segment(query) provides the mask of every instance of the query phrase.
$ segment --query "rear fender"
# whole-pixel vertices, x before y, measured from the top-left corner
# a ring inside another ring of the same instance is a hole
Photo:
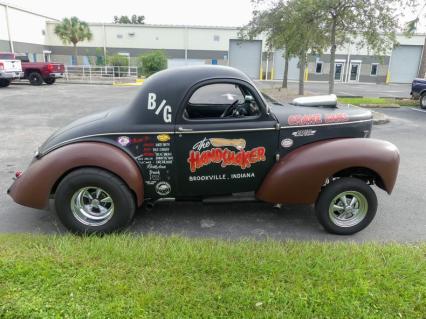
[[[380,179],[379,185],[390,194],[395,184],[399,165],[399,150],[392,144],[385,141],[363,138],[351,138],[349,139],[336,139],[317,142],[300,147],[282,158],[273,166],[256,193],[257,198],[263,201],[273,203],[291,203],[310,204],[314,203],[327,179],[340,172],[354,168],[363,168],[376,174]]]
[[[83,142],[64,146],[51,152],[39,159],[35,159],[24,173],[13,183],[8,192],[15,202],[22,205],[35,208],[43,208],[47,206],[50,195],[56,183],[69,172],[80,167],[95,167],[107,170],[121,178],[133,192],[137,201],[138,207],[142,204],[144,195],[143,190],[143,179],[139,168],[136,163],[128,154],[116,147],[109,144],[92,142]]]

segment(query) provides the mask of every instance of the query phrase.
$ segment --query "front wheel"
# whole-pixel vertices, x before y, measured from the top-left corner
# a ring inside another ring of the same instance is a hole
[[[426,93],[423,93],[420,97],[420,106],[422,109],[426,109]]]
[[[320,194],[315,207],[318,220],[325,229],[331,233],[343,235],[350,235],[360,231],[369,225],[374,218],[377,210],[377,198],[371,187],[361,180],[356,178],[347,177],[334,180],[323,189]]]
[[[45,78],[44,81],[47,85],[51,85],[55,83],[56,79],[57,78]]]
[[[43,81],[43,79],[40,73],[36,72],[33,72],[28,75],[28,78],[31,85],[39,86],[42,85]]]
[[[6,87],[10,85],[11,81],[7,79],[0,79],[0,87]]]
[[[131,221],[133,217],[135,209],[135,202],[132,194],[125,183],[116,176],[104,170],[91,168],[83,168],[69,173],[59,184],[55,194],[55,205],[58,217],[67,228],[73,232],[79,234],[88,234],[97,233],[101,234],[114,232],[125,228]]]

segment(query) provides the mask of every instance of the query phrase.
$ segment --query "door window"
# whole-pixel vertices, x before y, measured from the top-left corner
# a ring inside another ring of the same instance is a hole
[[[247,117],[258,116],[260,113],[259,105],[247,87],[236,84],[226,83],[215,83],[213,84],[205,85],[195,91],[187,103],[184,114],[184,118],[191,120],[201,120],[227,118],[243,118]]]

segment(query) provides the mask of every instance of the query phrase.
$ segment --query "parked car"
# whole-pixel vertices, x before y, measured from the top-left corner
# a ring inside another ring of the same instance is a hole
[[[10,85],[11,81],[18,79],[23,75],[22,69],[20,61],[15,59],[14,56],[7,53],[0,52],[0,87],[6,87]]]
[[[420,103],[420,107],[423,109],[426,109],[426,79],[423,79],[417,78],[413,80],[412,85],[411,94],[414,99],[419,99]]]
[[[60,63],[46,62],[31,62],[26,54],[14,54],[15,58],[21,61],[24,74],[21,78],[29,80],[30,84],[35,85],[42,85],[43,82],[49,85],[54,84],[57,78],[62,78],[64,75],[65,69],[64,65]]]
[[[273,204],[314,204],[319,221],[327,231],[338,234],[352,234],[365,228],[374,218],[377,208],[377,198],[371,186],[376,185],[390,194],[396,181],[399,163],[399,151],[389,142],[369,138],[372,127],[372,113],[367,110],[349,107],[337,107],[336,96],[298,98],[290,104],[268,103],[249,78],[243,73],[230,67],[212,66],[193,66],[162,71],[152,76],[145,82],[138,95],[130,105],[82,118],[57,131],[40,146],[26,172],[16,172],[16,179],[7,192],[19,204],[40,209],[47,206],[49,198],[54,198],[57,214],[66,227],[77,233],[109,233],[127,226],[132,219],[136,208],[143,204],[152,205],[160,201],[178,200],[192,200],[206,203],[260,201]]]

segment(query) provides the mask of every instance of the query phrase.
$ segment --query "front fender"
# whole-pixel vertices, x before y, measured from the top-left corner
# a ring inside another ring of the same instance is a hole
[[[47,206],[50,195],[54,186],[60,178],[64,176],[67,172],[80,167],[98,167],[109,171],[120,177],[134,193],[139,207],[143,201],[143,179],[140,171],[136,163],[128,154],[116,147],[109,144],[94,142],[82,142],[64,146],[51,152],[39,159],[34,160],[27,169],[12,185],[9,189],[8,193],[16,203],[26,206],[36,208],[43,208]]]
[[[399,151],[393,144],[381,140],[362,138],[344,138],[317,142],[300,147],[279,160],[267,175],[256,193],[257,198],[263,201],[273,203],[290,203],[311,204],[315,202],[326,179],[341,171],[352,168],[366,168],[376,173],[381,179],[383,188],[390,194],[395,184],[399,165]]]

